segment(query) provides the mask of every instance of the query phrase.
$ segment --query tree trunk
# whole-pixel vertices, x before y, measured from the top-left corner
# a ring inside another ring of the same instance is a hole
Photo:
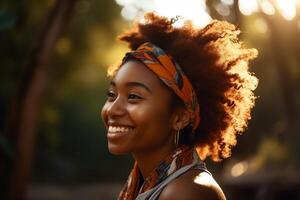
[[[241,29],[243,26],[243,16],[239,9],[238,0],[234,0],[233,7],[233,12],[235,17],[235,21],[233,23],[239,27]]]
[[[76,0],[56,0],[56,1],[48,16],[47,20],[36,47],[32,52],[27,62],[24,66],[24,69],[17,93],[13,100],[11,112],[9,114],[6,132],[7,137],[11,139],[16,151],[12,161],[8,164],[12,167],[9,167],[6,174],[7,186],[5,197],[9,200],[25,199],[25,194],[27,182],[29,181],[33,158],[35,145],[36,131],[36,123],[38,119],[41,101],[46,83],[47,71],[46,67],[48,63],[55,44],[69,20],[71,16]]]
[[[289,67],[289,63],[286,59],[285,55],[281,54],[284,50],[280,42],[282,40],[278,34],[279,32],[274,21],[276,18],[271,19],[271,17],[264,14],[263,13],[264,18],[266,21],[270,30],[270,44],[272,51],[275,63],[275,65],[277,69],[279,77],[279,84],[281,88],[282,91],[283,101],[286,117],[286,124],[287,130],[295,125],[296,115],[296,107],[295,98],[293,90],[292,80],[291,73]]]

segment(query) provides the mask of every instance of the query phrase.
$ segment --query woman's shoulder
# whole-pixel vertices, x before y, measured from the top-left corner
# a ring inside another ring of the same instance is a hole
[[[215,180],[214,180],[212,176],[206,172],[198,170],[191,170],[186,173],[178,178],[174,180],[167,185],[159,196],[159,200],[170,200],[168,199],[177,200],[183,200],[181,199],[190,200],[226,200],[225,196],[222,190]]]

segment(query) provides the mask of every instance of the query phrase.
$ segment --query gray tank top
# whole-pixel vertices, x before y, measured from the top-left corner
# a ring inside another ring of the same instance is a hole
[[[206,172],[210,175],[212,174],[206,169],[205,163],[201,162],[197,162],[183,167],[173,173],[160,183],[153,188],[143,193],[139,194],[135,200],[157,200],[160,194],[168,183],[169,183],[189,170],[194,169],[199,169]]]

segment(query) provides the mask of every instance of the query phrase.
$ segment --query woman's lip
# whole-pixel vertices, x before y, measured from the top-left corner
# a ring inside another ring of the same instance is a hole
[[[124,124],[114,123],[109,123],[108,122],[107,127],[111,126],[120,127],[124,127],[133,128],[133,126]]]
[[[110,140],[114,140],[119,139],[129,134],[130,131],[126,131],[128,132],[108,132],[107,134],[107,138]]]

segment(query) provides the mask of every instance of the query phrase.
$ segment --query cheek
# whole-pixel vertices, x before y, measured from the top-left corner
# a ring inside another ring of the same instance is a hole
[[[145,106],[128,106],[127,111],[128,109],[128,116],[132,122],[136,125],[140,125],[144,121],[146,117],[145,115],[147,115],[147,109],[146,111]]]
[[[105,122],[107,121],[107,110],[109,105],[108,104],[110,103],[106,102],[105,103],[103,106],[101,112],[100,110],[101,114],[100,112],[101,116],[102,119],[104,123]]]
[[[155,129],[161,127],[156,127],[159,126],[166,126],[169,124],[170,120],[170,115],[165,106],[155,105],[154,107],[151,103],[150,105],[145,105],[142,107],[133,107],[128,109],[129,112],[132,119],[136,124],[136,125],[145,127],[150,127]]]

